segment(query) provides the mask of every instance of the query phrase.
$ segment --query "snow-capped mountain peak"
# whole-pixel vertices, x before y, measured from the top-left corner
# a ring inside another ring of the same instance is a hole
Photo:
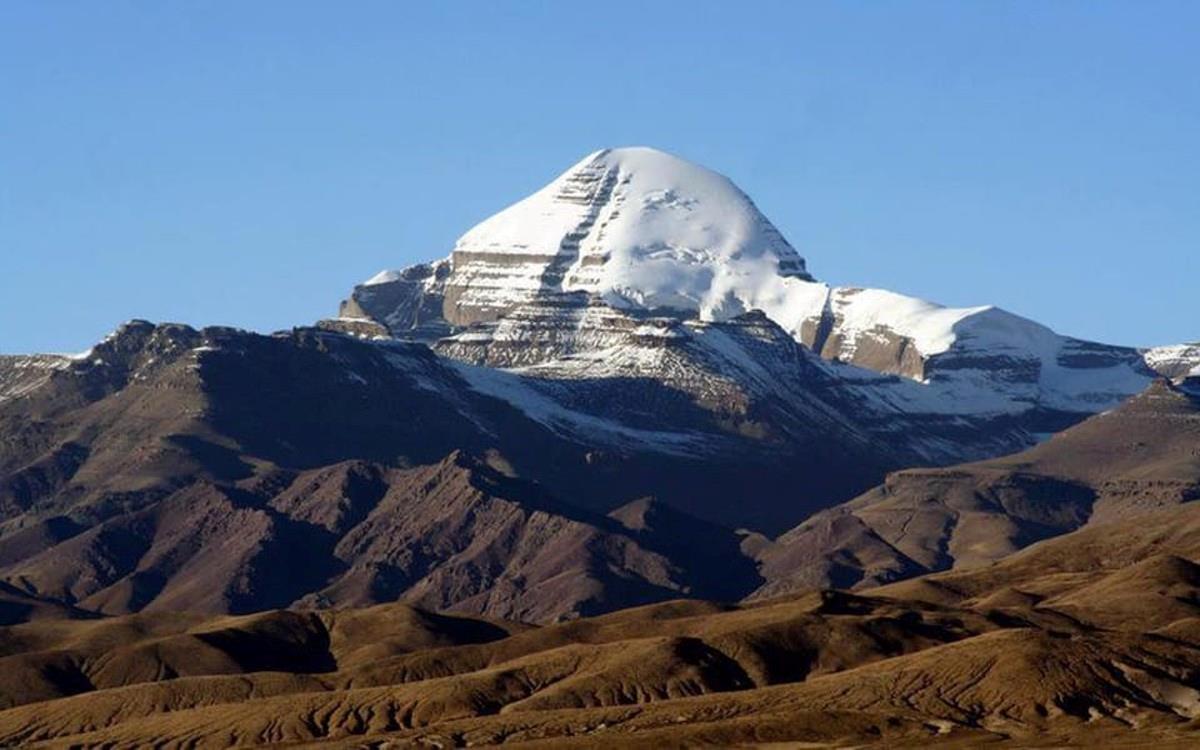
[[[1035,322],[991,306],[950,308],[882,289],[830,286],[812,279],[801,256],[742,191],[723,175],[661,151],[640,147],[599,150],[585,157],[543,188],[467,231],[444,260],[380,274],[356,288],[340,312],[350,323],[377,325],[398,336],[433,340],[454,336],[453,352],[487,341],[539,341],[539,346],[518,352],[522,364],[554,360],[580,348],[606,351],[617,340],[586,324],[585,308],[597,306],[626,314],[721,323],[756,309],[821,357],[925,383],[918,408],[929,413],[1010,413],[1027,411],[1084,414],[1108,408],[1144,387],[1159,359],[1181,360],[1169,369],[1190,372],[1195,352],[1153,354],[1066,338]]]
[[[804,260],[742,191],[724,176],[665,152],[643,147],[603,149],[588,155],[539,191],[480,223],[458,239],[451,257],[457,285],[465,287],[448,317],[464,321],[492,317],[494,311],[545,293],[584,292],[598,295],[618,307],[675,310],[717,320],[745,312],[752,286],[777,277],[809,279]]]
[[[473,227],[458,240],[449,257],[436,263],[380,273],[358,287],[342,314],[376,320],[394,331],[429,330],[438,336],[465,325],[501,318],[519,306],[561,296],[595,297],[615,308],[724,321],[758,308],[798,340],[834,358],[874,361],[882,336],[889,350],[902,340],[917,361],[947,351],[963,333],[994,337],[995,319],[1029,329],[1015,336],[1053,334],[1034,323],[985,307],[953,309],[883,290],[829,287],[812,279],[801,256],[737,186],[723,175],[654,148],[635,147],[598,150],[588,155],[538,191]],[[924,367],[896,361],[878,369],[920,377]],[[833,346],[826,346],[832,328],[837,330]]]

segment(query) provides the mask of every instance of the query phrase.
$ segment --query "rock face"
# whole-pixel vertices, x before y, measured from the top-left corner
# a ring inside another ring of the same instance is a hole
[[[615,346],[628,347],[620,332],[609,336],[600,321],[642,316],[679,321],[723,322],[760,310],[784,332],[825,359],[920,383],[920,390],[879,388],[909,415],[937,421],[960,417],[995,424],[994,431],[1025,430],[1025,445],[1116,404],[1146,387],[1157,371],[1174,376],[1200,365],[1200,349],[1179,347],[1145,351],[1066,338],[1034,322],[992,307],[948,308],[884,290],[829,286],[813,280],[804,261],[738,187],[720,175],[651,148],[601,150],[588,156],[541,190],[466,232],[445,260],[380,274],[354,290],[339,315],[382,323],[396,337],[434,341],[442,354],[504,368],[547,364],[587,352],[597,357]],[[958,460],[978,455],[969,444]],[[864,379],[843,371],[852,382]]]
[[[23,396],[48,381],[54,371],[67,367],[70,362],[70,358],[51,355],[0,355],[0,403]]]
[[[1163,379],[1113,411],[1098,415],[1027,451],[1010,456],[942,469],[912,469],[894,473],[879,487],[846,504],[815,515],[759,553],[767,583],[755,594],[761,598],[820,585],[867,586],[949,568],[969,568],[991,563],[1033,543],[1078,529],[1165,510],[1200,498],[1200,384],[1191,379],[1174,383]]]
[[[1193,343],[1181,345],[1158,347],[1146,350],[1144,354],[1146,362],[1157,372],[1168,378],[1180,378],[1192,376],[1200,376],[1200,343]]]
[[[451,332],[451,325],[444,316],[445,283],[451,268],[449,260],[435,263],[417,265],[397,272],[383,272],[355,289],[353,295],[340,306],[339,321],[362,320],[380,324],[387,330],[404,333],[405,337],[422,340],[434,338]]]

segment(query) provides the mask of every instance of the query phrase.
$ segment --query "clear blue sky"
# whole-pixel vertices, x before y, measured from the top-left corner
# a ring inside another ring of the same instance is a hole
[[[653,145],[731,175],[806,257],[815,276],[834,283],[883,286],[949,304],[997,304],[1071,334],[1120,343],[1158,344],[1200,337],[1200,3],[1133,2],[543,3],[59,2],[8,0],[0,4],[0,352],[76,351],[130,317],[274,330],[332,314],[350,286],[381,269],[443,256],[470,225],[535,189],[587,152],[608,145]]]

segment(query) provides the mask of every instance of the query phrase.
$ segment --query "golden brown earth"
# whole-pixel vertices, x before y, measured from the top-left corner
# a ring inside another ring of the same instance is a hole
[[[28,747],[227,747],[243,745],[321,743],[339,747],[463,747],[505,743],[540,747],[815,746],[1191,746],[1200,741],[1200,564],[1200,505],[1188,505],[1094,526],[1030,547],[991,566],[936,574],[856,593],[827,590],[739,606],[693,601],[670,602],[540,627],[425,612],[402,604],[333,611],[274,611],[239,617],[150,613],[98,619],[69,619],[37,609],[38,619],[0,629],[0,745]]]

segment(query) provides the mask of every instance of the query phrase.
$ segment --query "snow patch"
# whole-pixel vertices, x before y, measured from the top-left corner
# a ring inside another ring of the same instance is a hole
[[[395,270],[383,270],[361,284],[364,286],[371,286],[390,283],[402,279],[402,272]]]
[[[702,436],[685,433],[644,430],[628,427],[617,422],[569,409],[538,390],[520,373],[469,365],[462,363],[454,363],[455,370],[475,391],[507,402],[530,418],[566,437],[633,449],[644,449],[650,447],[660,452],[688,456],[700,453],[705,441]]]

